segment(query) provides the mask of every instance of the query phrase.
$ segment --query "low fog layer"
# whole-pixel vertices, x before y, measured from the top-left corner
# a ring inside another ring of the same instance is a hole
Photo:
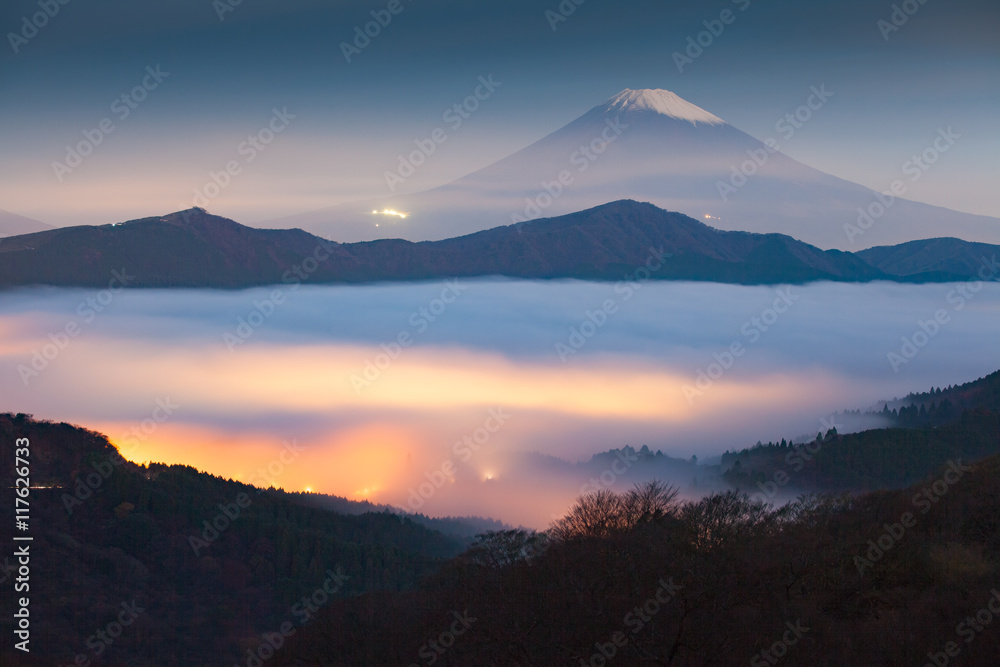
[[[894,284],[747,287],[699,283],[468,281],[401,285],[277,288],[238,291],[93,291],[38,289],[6,293],[0,303],[0,393],[4,408],[105,431],[131,460],[184,463],[228,477],[406,506],[431,514],[478,514],[541,526],[609,465],[571,466],[545,457],[584,462],[597,452],[642,444],[679,459],[706,458],[763,441],[816,435],[822,420],[838,410],[875,407],[878,400],[974,379],[999,368],[1000,288],[995,284],[898,285]],[[643,475],[625,461],[616,466],[613,483],[623,484]],[[698,492],[693,472],[676,470],[687,493]]]

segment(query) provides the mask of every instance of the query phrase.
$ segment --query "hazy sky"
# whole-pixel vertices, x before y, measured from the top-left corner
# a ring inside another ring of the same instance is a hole
[[[893,12],[890,2],[759,0],[700,2],[586,0],[569,16],[560,16],[558,1],[483,3],[436,0],[353,2],[234,0],[74,0],[50,17],[41,15],[38,0],[9,0],[0,6],[0,119],[0,208],[58,225],[105,222],[163,213],[192,206],[195,191],[234,160],[240,171],[206,208],[248,223],[387,193],[383,173],[443,122],[443,113],[474,92],[482,75],[501,84],[405,184],[412,191],[438,185],[499,159],[553,131],[623,88],[667,88],[761,139],[775,135],[775,123],[805,101],[811,86],[823,84],[836,95],[782,149],[807,164],[878,190],[886,189],[912,154],[927,147],[940,127],[952,126],[963,138],[908,194],[911,199],[1000,217],[996,188],[1000,150],[1000,6],[993,0],[927,0],[894,32],[879,27]],[[341,43],[355,40],[355,28],[373,20],[372,11],[392,19],[348,63]],[[85,140],[85,130],[101,141],[78,166],[57,176],[51,163],[66,161],[66,146]],[[274,108],[292,115],[272,143],[251,152],[240,144],[273,121]],[[722,31],[680,72],[672,56],[708,27]],[[145,81],[142,102],[120,99]],[[710,23],[731,10],[729,25]],[[98,130],[105,118],[114,126],[111,134]]]

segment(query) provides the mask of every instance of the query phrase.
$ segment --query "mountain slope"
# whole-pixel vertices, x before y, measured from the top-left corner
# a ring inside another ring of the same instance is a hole
[[[1000,244],[1000,219],[963,213],[897,198],[859,235],[845,231],[845,225],[858,225],[859,210],[879,203],[874,190],[813,169],[780,152],[780,141],[790,135],[778,131],[769,146],[666,90],[624,90],[563,127],[522,150],[444,186],[414,194],[393,194],[388,187],[385,197],[270,221],[273,226],[302,228],[323,236],[352,241],[394,236],[417,240],[440,239],[528,219],[565,214],[619,199],[645,200],[667,210],[678,211],[727,229],[784,233],[817,246],[850,250],[937,236],[943,228],[965,238]],[[387,208],[409,214],[403,219],[371,214]],[[903,173],[887,178],[886,190],[896,177],[908,185]],[[750,176],[732,174],[742,167]]]
[[[894,246],[880,246],[857,252],[857,256],[873,266],[887,273],[898,276],[933,275],[943,280],[960,280],[977,274],[982,269],[993,272],[995,277],[1000,271],[995,265],[998,250],[997,246],[980,243],[970,243],[954,238],[936,238],[909,242]]]
[[[66,286],[106,287],[116,271],[135,276],[132,287],[239,287],[280,282],[283,272],[312,252],[318,239],[300,230],[260,230],[247,227],[230,220],[194,210],[110,225],[67,227],[7,239],[0,246],[0,285],[44,284]]]
[[[685,216],[633,201],[619,201],[564,217],[493,229],[441,242],[380,241],[351,244],[330,243],[299,230],[257,230],[195,209],[171,215],[97,227],[73,227],[17,237],[0,246],[0,286],[35,284],[101,287],[123,268],[133,287],[239,287],[277,283],[297,277],[288,272],[311,256],[320,258],[308,280],[318,283],[424,279],[499,275],[523,278],[572,278],[618,280],[642,266],[653,268],[649,277],[747,283],[799,282],[820,279],[864,281],[887,276],[849,253],[820,250],[785,236],[718,231]]]
[[[287,621],[298,627],[312,616],[303,612],[302,600],[326,584],[332,572],[343,577],[326,589],[332,599],[378,589],[407,589],[462,547],[464,543],[387,512],[347,515],[302,505],[300,496],[256,487],[198,472],[189,466],[154,464],[138,466],[124,460],[105,436],[70,425],[36,421],[25,415],[0,414],[0,438],[11,445],[0,450],[0,482],[6,488],[15,488],[14,439],[28,438],[31,481],[30,502],[32,653],[7,659],[15,650],[8,644],[0,654],[3,665],[226,665],[246,663],[248,647],[258,648],[262,632],[273,632]],[[144,610],[132,624],[104,645],[92,635],[117,617],[123,602]],[[12,586],[14,556],[4,554],[0,582]],[[13,516],[15,495],[7,492],[0,500],[0,510]],[[4,614],[0,629],[13,637],[14,617]],[[0,530],[0,537],[12,545],[13,521]],[[325,596],[312,610],[328,603]],[[92,661],[73,660],[77,654]]]
[[[6,239],[0,246],[0,288],[35,284],[105,288],[116,274],[125,273],[130,287],[195,287],[238,288],[304,280],[317,284],[440,279],[452,277],[501,276],[536,279],[568,278],[616,281],[628,277],[667,280],[700,280],[742,284],[800,283],[815,280],[864,281],[884,279],[910,282],[973,279],[977,268],[969,261],[964,265],[953,257],[995,256],[1000,248],[952,240],[940,262],[931,248],[910,261],[898,260],[910,251],[885,249],[865,254],[820,249],[784,235],[721,231],[681,214],[668,212],[646,203],[625,200],[564,216],[500,227],[444,241],[415,243],[398,239],[346,244],[330,242],[300,230],[264,230],[247,227],[197,209],[110,225],[62,228]],[[885,269],[871,264],[886,255]]]
[[[652,205],[630,201],[619,201],[557,218],[537,220],[514,227],[502,227],[435,243],[444,253],[470,258],[485,272],[528,277],[581,277],[620,279],[624,271],[645,264],[652,247],[670,255],[653,274],[657,279],[686,279],[744,283],[796,282],[818,279],[869,280],[885,276],[852,255],[835,251],[823,251],[786,236],[720,231],[680,214],[666,212]],[[510,258],[524,258],[511,267]]]

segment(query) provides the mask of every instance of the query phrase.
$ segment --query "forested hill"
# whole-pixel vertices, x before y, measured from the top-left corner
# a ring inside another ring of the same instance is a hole
[[[682,503],[666,487],[647,486],[623,495],[604,490],[585,497],[545,536],[515,531],[491,534],[412,592],[371,594],[330,605],[276,656],[273,666],[442,665],[664,665],[694,667],[708,664],[762,667],[842,667],[846,665],[951,665],[995,667],[1000,650],[996,616],[1000,562],[1000,457],[971,466],[935,470],[930,484],[854,497],[812,499],[779,509],[732,491]]]
[[[289,493],[262,490],[179,466],[137,466],[124,461],[104,436],[65,424],[37,422],[24,415],[0,414],[0,486],[13,488],[15,438],[29,438],[31,484],[30,498],[32,652],[16,664],[46,666],[72,664],[78,654],[98,665],[244,665],[248,645],[259,646],[262,633],[273,632],[285,621],[298,625],[314,613],[299,603],[326,585],[332,599],[378,589],[404,590],[461,550],[464,544],[390,512],[347,515],[302,505]],[[91,635],[115,620],[126,603],[145,609],[121,638],[106,646]],[[0,540],[12,545],[13,492],[0,494],[0,510],[6,517]],[[4,637],[12,637],[13,618],[6,613],[0,623]],[[0,578],[7,579],[12,571],[5,569]]]
[[[752,492],[781,492],[781,496],[810,491],[835,492],[899,488],[922,480],[949,460],[958,458],[971,462],[1000,452],[1000,375],[999,371],[969,383],[910,395],[900,400],[884,402],[882,411],[868,414],[880,417],[891,427],[839,435],[835,429],[819,435],[813,443],[796,443],[784,439],[724,454],[722,460],[725,479],[737,487]]]
[[[948,387],[944,389],[938,388],[922,393],[910,394],[893,404],[908,407],[911,411],[914,407],[933,412],[934,406],[940,406],[946,402],[952,406],[960,413],[966,410],[982,409],[995,412],[1000,411],[1000,370],[971,382]]]

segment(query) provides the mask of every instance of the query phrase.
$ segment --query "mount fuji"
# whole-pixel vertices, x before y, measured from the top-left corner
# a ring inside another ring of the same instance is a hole
[[[48,230],[53,228],[47,224],[34,219],[23,216],[0,209],[0,238]]]
[[[783,154],[772,139],[766,144],[667,90],[625,90],[530,146],[447,185],[419,193],[381,198],[268,221],[270,227],[298,227],[339,242],[391,237],[413,240],[436,240],[532,219],[567,214],[619,199],[643,200],[665,209],[683,213],[721,229],[786,234],[820,247],[853,250],[946,235],[979,242],[1000,243],[1000,219],[964,213],[883,194],[809,167]],[[387,210],[406,214],[406,218],[372,214]]]

